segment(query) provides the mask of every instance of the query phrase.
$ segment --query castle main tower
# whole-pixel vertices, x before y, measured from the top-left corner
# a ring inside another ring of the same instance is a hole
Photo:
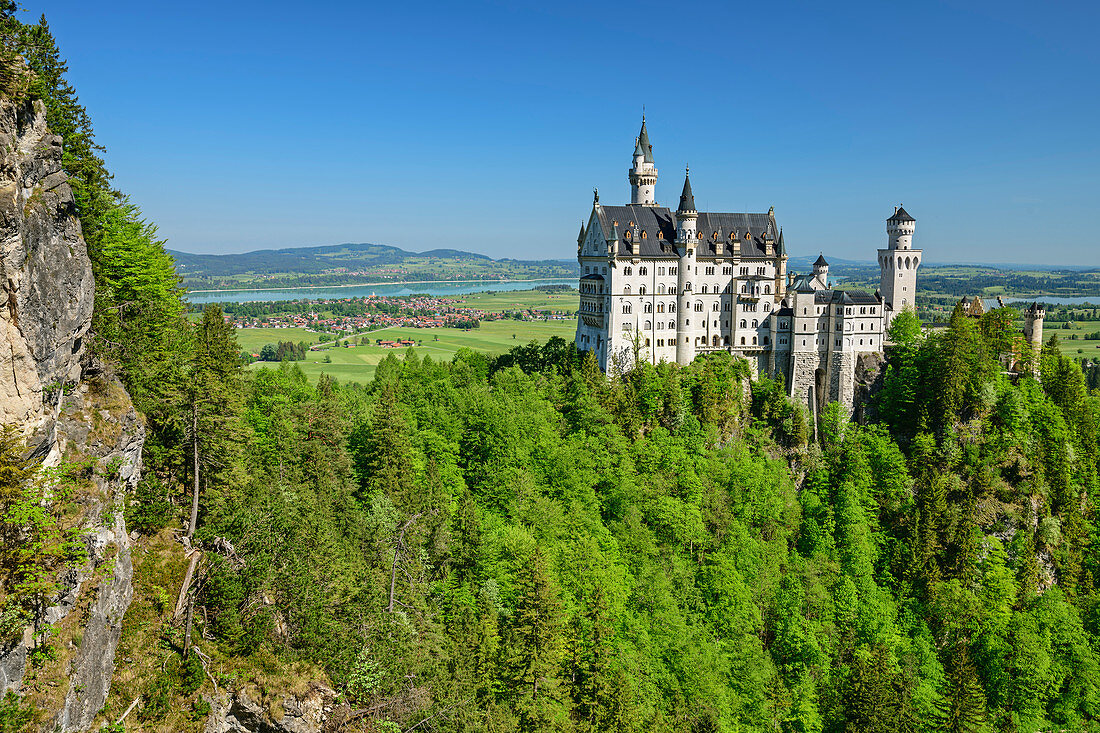
[[[912,239],[915,232],[915,219],[906,212],[903,207],[897,206],[893,215],[886,222],[889,239],[888,248],[878,250],[878,257],[881,271],[880,290],[885,306],[888,327],[891,318],[906,307],[913,307],[915,303],[917,270],[923,254],[922,250],[912,248]]]
[[[628,172],[628,176],[631,187],[631,203],[641,205],[656,206],[655,197],[655,186],[658,176],[646,127],[645,119],[643,115],[641,130],[637,139],[633,159],[633,166]]]
[[[684,185],[676,214],[677,232],[675,245],[679,259],[677,267],[677,331],[675,352],[677,363],[681,365],[691,364],[695,357],[695,328],[691,325],[692,313],[692,277],[695,271],[697,239],[697,223],[698,215],[688,174],[686,171]]]

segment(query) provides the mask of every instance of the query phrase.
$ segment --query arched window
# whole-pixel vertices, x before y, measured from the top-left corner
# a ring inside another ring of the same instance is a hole
[[[627,303],[623,304],[623,313],[625,314],[629,314],[633,311],[632,310],[631,304]]]
[[[746,328],[747,326],[747,321],[744,319],[743,318],[740,322],[740,327],[742,328]]]
[[[766,302],[765,302],[763,306],[763,310],[766,312],[770,312],[770,304]]]
[[[625,295],[629,295],[631,293],[631,289],[630,285],[625,285],[623,291]]]
[[[708,286],[705,284],[701,286],[701,293],[704,294],[708,293]]]
[[[763,340],[764,345],[769,345],[770,341],[769,336],[765,336],[764,335]]]
[[[725,346],[729,346],[729,337],[724,335],[723,340],[723,345]]]
[[[648,274],[647,267],[640,267],[639,270],[639,275],[640,275],[644,276]]]
[[[652,322],[648,320],[646,321],[645,322],[645,329],[647,330],[651,330],[652,328]]]
[[[625,267],[623,271],[623,274],[627,276],[632,275],[632,268],[630,267]]]
[[[639,295],[643,295],[643,297],[646,293],[646,286],[642,285],[643,286],[639,286]]]
[[[675,303],[670,303],[668,309],[668,313],[672,313],[676,312],[676,308]]]
[[[720,303],[716,302],[714,304],[713,302],[713,306],[712,310],[716,312],[720,310]]]
[[[645,346],[648,347],[650,346],[650,339],[648,338],[646,339],[645,340]]]
[[[759,325],[757,320],[755,318],[752,322],[752,327],[755,328]]]
[[[745,345],[745,337],[741,337],[740,342],[741,345]]]
[[[647,313],[651,313],[652,311],[652,305],[649,301],[644,304],[644,312]]]
[[[770,285],[767,285],[767,283],[764,287],[764,294],[770,294]]]
[[[659,313],[663,313],[665,312],[665,308],[664,303],[658,303],[657,306],[657,312]]]
[[[675,322],[671,321],[668,324],[668,328],[671,329],[675,329]]]
[[[716,347],[719,346],[719,336],[715,335],[712,338],[712,346]]]
[[[692,288],[691,283],[687,281],[684,288],[685,292],[690,292]]]
[[[753,345],[757,345],[758,338],[755,336],[753,337],[752,338],[752,343]]]
[[[659,284],[657,287],[657,294],[665,294],[666,288],[667,287],[663,284]]]

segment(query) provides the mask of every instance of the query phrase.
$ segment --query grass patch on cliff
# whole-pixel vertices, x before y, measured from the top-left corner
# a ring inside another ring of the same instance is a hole
[[[198,610],[193,620],[192,643],[211,659],[205,671],[194,652],[186,662],[181,657],[185,619],[173,616],[188,564],[183,545],[178,540],[179,528],[168,528],[137,541],[132,548],[134,597],[123,621],[122,633],[115,658],[115,673],[107,703],[92,729],[113,724],[138,696],[142,699],[125,723],[126,730],[198,732],[204,730],[210,706],[203,700],[215,696],[214,677],[219,695],[229,690],[243,690],[275,717],[281,712],[282,696],[305,692],[314,681],[329,684],[324,672],[311,665],[281,660],[266,648],[257,648],[250,656],[228,656],[206,635],[205,620]],[[201,578],[201,561],[194,577]]]

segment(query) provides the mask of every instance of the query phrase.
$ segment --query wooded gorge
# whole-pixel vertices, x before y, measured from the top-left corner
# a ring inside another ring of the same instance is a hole
[[[96,279],[93,356],[120,376],[146,425],[143,478],[124,508],[127,528],[138,532],[134,601],[125,618],[111,696],[97,723],[107,730],[205,730],[227,690],[247,693],[273,727],[305,685],[330,688],[324,731],[1031,731],[1096,729],[1100,711],[1100,552],[1096,536],[1100,427],[1100,395],[1089,390],[1079,366],[1051,347],[1024,357],[1022,376],[1005,375],[1000,356],[1015,347],[1011,320],[1003,310],[973,320],[957,309],[947,329],[925,334],[911,313],[895,319],[888,370],[860,426],[829,405],[818,425],[773,379],[752,380],[746,363],[718,353],[685,366],[640,364],[624,378],[610,378],[562,339],[519,347],[497,358],[466,350],[445,364],[409,353],[385,358],[371,384],[310,383],[293,363],[245,372],[232,330],[216,305],[189,322],[178,277],[155,228],[113,184],[45,20],[29,27],[12,19],[13,3],[4,3],[5,95],[43,100],[51,130],[63,137],[64,158]],[[0,438],[0,646],[51,599],[49,576],[73,561],[80,548],[55,531],[63,497],[45,495],[13,432]],[[40,730],[47,718],[11,693],[0,706],[0,731]],[[187,545],[203,553],[183,593]],[[37,662],[50,664],[49,633]]]

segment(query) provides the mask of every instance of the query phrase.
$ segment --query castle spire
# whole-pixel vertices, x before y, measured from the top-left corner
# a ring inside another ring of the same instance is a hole
[[[650,142],[646,126],[645,117],[643,114],[640,132],[638,138],[637,147],[641,148],[644,155],[644,162],[653,165],[655,162],[652,153],[652,146]]]
[[[677,213],[679,214],[689,212],[695,213],[696,211],[694,199],[689,176],[689,167],[686,167],[685,180]]]
[[[658,175],[654,162],[651,145],[646,126],[645,118],[643,113],[641,129],[636,139],[632,165],[627,175],[631,186],[631,203],[636,205],[655,206],[655,185]]]

